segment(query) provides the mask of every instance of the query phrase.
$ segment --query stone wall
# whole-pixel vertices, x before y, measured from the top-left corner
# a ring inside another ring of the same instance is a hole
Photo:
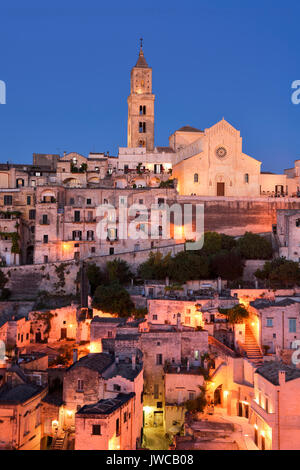
[[[205,231],[215,231],[224,233],[235,236],[243,235],[247,231],[251,231],[255,233],[264,233],[272,231],[272,225],[276,223],[276,211],[279,209],[300,209],[300,199],[296,198],[269,198],[265,197],[255,198],[241,198],[239,199],[227,197],[218,197],[178,196],[178,203],[204,204],[204,223]]]
[[[11,290],[13,300],[32,300],[37,298],[39,292],[44,291],[57,295],[72,295],[76,294],[76,279],[78,275],[80,267],[80,262],[73,260],[69,260],[71,261],[52,263],[20,266],[16,267],[7,267],[1,268],[4,274],[8,277],[8,281],[5,287]],[[98,266],[103,268],[107,262],[117,258],[121,258],[129,263],[133,271],[136,271],[139,265],[148,259],[150,251],[159,251],[164,255],[170,253],[173,255],[183,250],[184,246],[183,244],[174,245],[157,248],[111,255],[92,257],[85,259],[86,262],[96,263]]]

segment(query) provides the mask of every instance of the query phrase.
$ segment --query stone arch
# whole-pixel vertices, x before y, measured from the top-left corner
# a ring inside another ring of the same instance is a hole
[[[80,186],[80,183],[78,179],[73,177],[69,177],[71,178],[68,178],[63,181],[63,185],[70,187],[75,187]]]

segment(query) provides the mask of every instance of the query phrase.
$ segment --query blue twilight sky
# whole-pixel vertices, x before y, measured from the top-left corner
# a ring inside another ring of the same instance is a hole
[[[0,105],[0,162],[31,163],[32,153],[61,153],[74,150],[87,156],[89,151],[108,151],[115,156],[119,146],[126,146],[127,104],[130,82],[130,70],[137,60],[140,35],[144,37],[144,53],[149,65],[153,67],[153,90],[156,96],[156,145],[167,145],[169,135],[178,128],[187,124],[205,129],[223,117],[242,132],[244,152],[263,162],[263,170],[279,172],[293,165],[293,161],[300,156],[300,107],[291,103],[291,83],[300,78],[300,0],[263,0],[133,1],[68,1],[0,0],[0,79],[7,83],[7,105]]]

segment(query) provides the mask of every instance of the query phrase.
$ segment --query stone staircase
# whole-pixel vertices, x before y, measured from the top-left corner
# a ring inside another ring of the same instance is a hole
[[[9,287],[12,293],[11,300],[31,300],[36,299],[39,289],[40,284],[42,279],[42,272],[36,272],[26,273],[21,270],[14,271],[12,267],[10,280]]]
[[[52,446],[51,445],[51,450],[63,450],[64,444],[64,438],[62,437],[57,437],[54,442]]]
[[[250,327],[248,323],[246,323],[245,328],[245,343],[243,346],[243,348],[245,352],[248,359],[253,363],[257,365],[259,365],[263,363],[263,356],[260,348]]]

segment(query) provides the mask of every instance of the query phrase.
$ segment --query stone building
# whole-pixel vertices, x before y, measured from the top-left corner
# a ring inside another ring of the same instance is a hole
[[[250,422],[254,428],[254,443],[262,450],[298,450],[300,439],[300,409],[298,400],[300,385],[300,371],[294,367],[278,362],[266,362],[255,371],[254,378],[254,395],[251,404],[251,413]]]
[[[143,395],[143,363],[140,356],[130,355],[121,358],[105,353],[93,353],[83,357],[68,368],[64,377],[63,390],[63,400],[65,403],[65,427],[69,427],[74,426],[75,420],[75,413],[85,405],[93,405],[103,399],[114,398],[120,393],[133,393],[136,397],[134,443],[141,442],[143,419],[143,403],[142,399]]]
[[[270,353],[275,353],[281,350],[294,349],[293,342],[300,339],[300,303],[295,300],[291,297],[280,300],[276,300],[260,299],[250,302],[250,309],[252,316],[251,323],[252,329],[258,343],[262,347],[267,346]]]
[[[24,317],[17,318],[13,316],[9,318],[2,316],[0,322],[0,338],[5,344],[7,349],[20,348],[28,346],[30,344],[31,336],[30,332],[31,326],[30,322]]]
[[[5,371],[4,383],[0,388],[0,449],[31,450],[39,450],[41,438],[41,414],[40,412],[41,402],[47,391],[47,387],[39,386],[31,382],[18,366]]]
[[[300,210],[296,209],[294,210],[278,210],[277,215],[276,236],[278,241],[279,249],[279,255],[283,256],[289,260],[300,262]]]
[[[75,437],[75,450],[135,450],[137,446],[135,430],[138,423],[136,422],[137,414],[135,410],[135,404],[138,399],[133,392],[126,394],[120,393],[114,398],[101,399],[97,403],[86,405],[79,409],[76,414]]]
[[[144,420],[145,426],[164,426],[165,422],[165,395],[164,368],[167,363],[176,366],[180,366],[188,361],[192,365],[200,365],[201,359],[201,355],[208,351],[208,336],[207,331],[195,331],[194,329],[185,327],[178,328],[174,326],[166,325],[151,325],[149,331],[141,334],[140,342],[143,354],[144,368]]]

